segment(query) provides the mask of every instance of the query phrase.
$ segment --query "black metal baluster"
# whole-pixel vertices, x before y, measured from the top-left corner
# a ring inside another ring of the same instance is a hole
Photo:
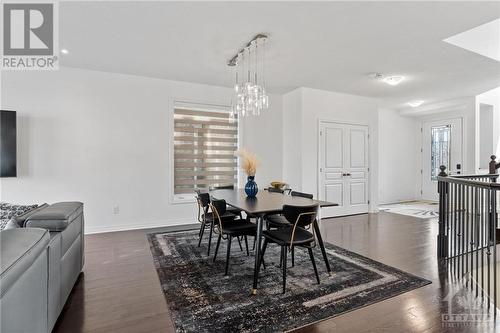
[[[453,242],[453,260],[452,258],[453,272],[456,278],[457,273],[457,269],[456,264],[457,260],[457,185],[455,182],[453,185],[453,237],[454,241]]]
[[[496,233],[498,225],[497,226],[498,220],[497,222],[498,217],[497,210],[497,192],[495,188],[492,188],[491,194],[492,196],[491,204],[492,214],[491,213],[492,219],[492,223],[494,228],[493,233],[493,262],[495,266],[493,269],[493,273],[494,275],[493,280],[494,288],[493,292],[494,298],[494,318],[496,318],[497,312],[496,310],[497,306],[497,280],[496,267],[497,263],[496,258]]]
[[[461,224],[460,237],[461,245],[460,243],[461,251],[461,259],[460,257],[461,265],[461,276],[460,274],[461,280],[465,274],[464,269],[464,258],[466,254],[464,240],[465,239],[464,234],[465,234],[464,229],[464,186],[460,184],[460,214]]]
[[[454,246],[454,237],[453,216],[453,207],[454,203],[453,202],[454,184],[450,182],[449,187],[449,194],[448,198],[449,202],[449,213],[448,211],[449,218],[449,222],[450,250],[449,255],[450,257],[449,262],[450,268],[450,272],[453,273],[453,268]]]
[[[456,265],[457,277],[460,278],[460,255],[461,235],[461,231],[460,227],[461,223],[460,208],[460,194],[461,190],[460,189],[461,185],[457,183],[456,191],[457,189],[457,193],[456,195],[457,199],[456,204],[456,214],[457,228],[456,232],[457,236],[457,245],[456,243],[457,248],[456,261]]]
[[[487,218],[486,216],[487,222],[487,235],[486,239],[487,243],[487,278],[488,276],[487,285],[488,305],[488,309],[490,308],[491,290],[491,286],[490,279],[491,281],[490,263],[491,249],[490,251],[491,241],[491,229],[492,224],[490,210],[490,191],[487,191],[486,199],[487,203]]]
[[[474,285],[472,282],[472,276],[474,273],[474,204],[473,206],[474,198],[474,189],[471,185],[471,187],[469,187],[469,204],[468,202],[469,210],[469,227],[470,233],[469,232],[470,253],[470,270],[469,279],[471,280],[470,283],[471,291],[473,287],[474,289]]]
[[[466,184],[464,187],[464,216],[465,222],[464,231],[465,251],[466,255],[464,255],[465,259],[465,271],[466,277],[465,275],[466,286],[468,286],[468,280],[469,267],[468,263],[469,263],[468,259],[469,251],[469,232],[468,234],[469,226],[468,206],[469,192],[469,188]]]
[[[484,230],[485,226],[484,211],[484,189],[480,189],[480,225],[481,247],[481,297],[483,301],[484,299],[484,246]]]
[[[437,249],[438,253],[438,258],[445,258],[445,252],[444,248],[445,244],[445,236],[444,225],[445,227],[444,210],[445,197],[444,188],[444,182],[440,181],[438,183],[439,206],[439,219],[438,223],[439,223],[438,245]]]
[[[476,280],[475,278],[476,286],[476,298],[478,295],[479,291],[478,287],[479,283],[479,247],[478,249],[479,243],[479,222],[478,218],[479,206],[479,195],[478,188],[475,188],[474,212],[475,214],[474,218],[475,224],[475,233],[476,255]]]
[[[450,194],[451,188],[450,183],[445,183],[445,187],[446,193],[445,200],[444,204],[445,208],[446,236],[446,257],[448,260],[451,254],[451,241],[450,234],[451,236],[450,229]]]

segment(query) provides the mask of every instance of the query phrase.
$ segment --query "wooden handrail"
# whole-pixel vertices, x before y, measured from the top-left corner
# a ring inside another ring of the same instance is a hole
[[[496,183],[496,180],[499,176],[499,174],[470,175],[447,175],[446,171],[446,166],[442,165],[440,167],[441,172],[439,174],[437,178],[438,181],[448,183],[453,183],[474,186],[481,188],[492,189],[500,189],[500,183]],[[488,178],[492,180],[492,182],[484,182],[473,180],[475,178]]]
[[[490,183],[473,180],[458,178],[453,176],[449,176],[443,177],[444,176],[439,176],[438,175],[437,180],[441,182],[452,183],[460,184],[479,187],[479,188],[496,189],[500,189],[500,183],[488,182]]]

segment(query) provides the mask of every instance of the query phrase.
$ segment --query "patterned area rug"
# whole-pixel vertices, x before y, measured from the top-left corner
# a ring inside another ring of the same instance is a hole
[[[406,202],[393,204],[383,205],[380,206],[380,210],[392,213],[404,215],[411,216],[424,219],[435,218],[439,218],[439,207],[438,203],[434,203],[419,201],[412,202]]]
[[[314,272],[306,249],[295,248],[295,266],[288,269],[286,294],[282,294],[282,275],[279,266],[279,247],[274,244],[269,245],[265,257],[267,268],[261,270],[258,293],[254,296],[250,296],[253,275],[254,259],[252,251],[248,258],[245,251],[241,251],[237,242],[233,241],[231,252],[229,275],[224,277],[225,256],[227,241],[222,242],[216,262],[212,263],[213,253],[209,259],[206,255],[206,239],[200,248],[197,247],[197,230],[188,232],[148,234],[154,262],[173,320],[177,332],[282,332],[303,326],[363,307],[431,283],[431,282],[330,244],[326,244],[329,260],[334,274],[330,277],[327,273],[319,247],[314,252],[321,280],[320,285],[316,283]]]

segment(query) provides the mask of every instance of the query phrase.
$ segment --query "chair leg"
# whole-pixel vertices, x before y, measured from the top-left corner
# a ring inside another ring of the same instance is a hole
[[[264,256],[265,252],[267,248],[268,242],[267,238],[264,238],[264,241],[261,253],[261,261],[260,261],[264,266],[265,269]],[[260,271],[260,265],[259,267],[259,273]]]
[[[199,233],[199,238],[198,247],[202,246],[201,245],[202,238],[205,230],[205,222],[202,222],[201,227]]]
[[[230,235],[228,238],[227,249],[226,262],[225,271],[225,275],[228,275],[229,263],[230,254],[231,244],[232,237]]]
[[[313,252],[311,248],[308,248],[309,255],[312,263],[313,265],[314,270],[316,277],[317,283],[320,284],[319,274],[318,273],[314,257]]]
[[[279,268],[282,268],[283,258],[283,251],[280,252],[280,257]]]
[[[282,251],[283,263],[282,267],[283,271],[283,294],[285,294],[286,290],[286,278],[287,270],[286,272],[287,266],[287,251],[286,246],[282,246]]]
[[[246,249],[247,256],[249,256],[249,250],[247,237],[245,234],[244,238]]]
[[[218,239],[217,242],[215,251],[213,261],[214,263],[216,260],[216,259],[218,252],[219,247],[222,236],[223,235],[219,233]]]
[[[252,251],[255,251],[256,239],[256,237],[254,237],[253,248],[252,246]]]
[[[214,224],[213,220],[210,225],[209,240],[208,245],[207,256],[211,255],[210,254],[211,243],[213,231]]]
[[[292,259],[291,257],[292,261],[292,267],[294,267],[294,246],[293,245],[291,249],[291,253]]]
[[[237,238],[239,245],[241,251],[243,251],[242,245],[241,242],[239,235]]]

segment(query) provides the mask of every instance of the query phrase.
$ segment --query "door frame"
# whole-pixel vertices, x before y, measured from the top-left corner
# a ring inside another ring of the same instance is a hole
[[[456,116],[458,117],[449,116],[443,117],[434,117],[426,119],[422,119],[420,122],[420,168],[420,196],[419,196],[421,200],[425,200],[423,196],[424,176],[423,171],[425,162],[423,154],[424,140],[423,128],[425,123],[438,122],[442,122],[460,119],[461,123],[462,138],[461,147],[461,154],[462,164],[461,170],[464,175],[464,170],[468,167],[467,162],[467,149],[466,144],[467,140],[466,135],[467,137],[467,124],[465,116],[461,115]],[[447,173],[449,172],[447,169]]]
[[[321,182],[320,163],[321,133],[321,125],[324,123],[330,123],[344,125],[348,125],[363,126],[367,127],[367,131],[368,135],[367,139],[368,143],[367,163],[368,167],[367,187],[368,205],[368,212],[372,211],[370,208],[373,201],[371,193],[371,180],[372,175],[371,170],[371,140],[370,142],[371,134],[371,128],[369,123],[361,122],[355,122],[351,121],[339,120],[328,118],[318,118],[317,123],[317,162],[316,172],[317,178],[317,197],[320,201]]]

